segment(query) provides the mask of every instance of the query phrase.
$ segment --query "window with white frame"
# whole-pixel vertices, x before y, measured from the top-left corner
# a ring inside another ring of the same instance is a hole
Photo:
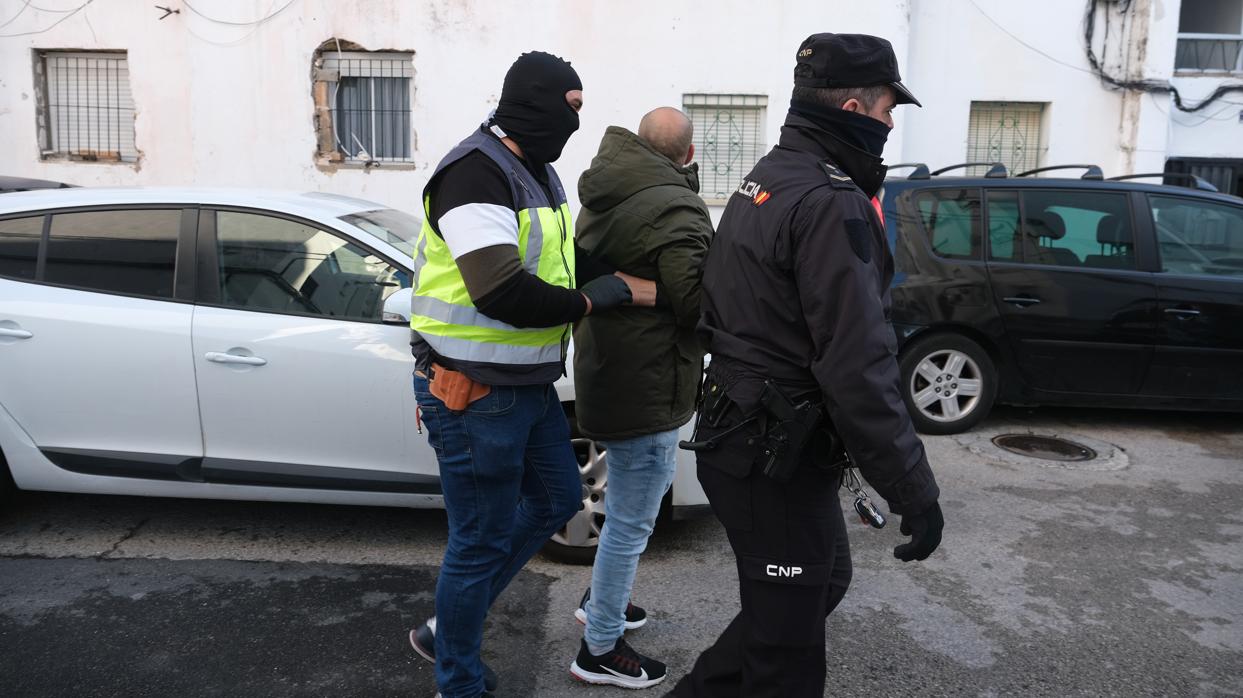
[[[1243,73],[1243,0],[1184,0],[1180,7],[1179,34],[1176,52],[1175,69],[1182,73]]]
[[[1021,172],[1039,167],[1042,151],[1041,133],[1045,104],[1028,102],[994,102],[972,101],[970,112],[966,159],[970,162],[1001,162],[1012,173]],[[977,170],[968,174],[981,175],[987,168],[972,168]]]
[[[413,54],[406,52],[378,52],[321,50],[317,60],[315,94],[318,118],[320,156],[330,161],[368,164],[413,162],[414,138],[411,120],[411,109],[413,90]]]
[[[40,146],[43,158],[62,158],[81,161],[132,162],[139,158],[135,143],[134,121],[135,107],[131,92],[127,55],[125,51],[83,52],[46,50],[36,52],[36,89],[39,105],[38,113]]]
[[[710,201],[724,201],[736,190],[742,179],[766,152],[765,137],[767,96],[736,94],[684,94],[682,107],[693,123],[696,158],[699,164],[700,190],[703,198]]]

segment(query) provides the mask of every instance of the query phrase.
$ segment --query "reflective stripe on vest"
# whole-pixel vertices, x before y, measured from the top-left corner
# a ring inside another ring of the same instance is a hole
[[[438,355],[451,359],[498,364],[527,365],[561,362],[570,331],[569,324],[543,328],[518,328],[480,313],[470,298],[458,268],[444,240],[430,227],[430,196],[424,195],[425,219],[415,250],[411,325]],[[565,288],[573,288],[574,248],[570,213],[563,187],[550,167],[547,172],[554,199],[551,203],[544,188],[501,142],[478,131],[452,150],[441,162],[432,177],[468,153],[478,150],[495,162],[507,176],[517,209],[519,256],[526,271],[548,283]]]

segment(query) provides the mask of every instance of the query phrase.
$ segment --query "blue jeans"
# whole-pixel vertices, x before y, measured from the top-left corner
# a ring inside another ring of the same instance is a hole
[[[437,454],[449,526],[449,538],[436,589],[435,671],[439,690],[446,698],[477,697],[484,691],[480,649],[485,615],[493,602],[522,567],[558,529],[577,513],[582,503],[581,475],[570,441],[568,425],[555,391],[550,384],[527,386],[494,386],[490,394],[470,405],[464,413],[454,414],[429,392],[427,380],[415,376],[414,388],[431,444]]]
[[[586,611],[588,619],[584,638],[594,654],[611,649],[624,632],[625,613],[640,557],[654,528],[663,497],[673,482],[676,465],[678,430],[672,430],[629,439],[605,442],[608,473],[605,503],[606,516],[593,569],[591,592]]]

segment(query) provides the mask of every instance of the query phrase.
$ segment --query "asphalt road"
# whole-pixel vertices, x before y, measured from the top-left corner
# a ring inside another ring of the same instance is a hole
[[[829,691],[842,695],[1118,695],[1243,695],[1243,416],[1009,409],[968,435],[925,439],[942,487],[947,529],[942,549],[927,563],[899,564],[889,552],[899,540],[896,523],[881,531],[851,525],[856,574],[851,591],[829,622]],[[430,612],[435,571],[445,538],[443,513],[384,509],[27,494],[0,516],[0,693],[6,696],[434,695],[431,668],[409,652],[405,632]],[[663,524],[641,566],[634,599],[649,609],[652,622],[629,637],[634,646],[667,662],[674,681],[734,615],[737,590],[728,547],[715,519]],[[575,683],[567,671],[582,632],[571,616],[590,571],[537,558],[498,602],[485,637],[485,657],[500,674],[504,696],[606,696],[623,692]],[[1100,451],[1098,459],[1070,467],[1006,454],[989,441],[1000,432],[1066,434]]]

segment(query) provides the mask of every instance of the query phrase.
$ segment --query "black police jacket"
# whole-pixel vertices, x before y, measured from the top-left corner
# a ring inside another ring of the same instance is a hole
[[[833,150],[849,148],[799,116],[789,116],[778,145],[759,161],[730,199],[706,259],[699,333],[712,357],[711,373],[745,412],[756,408],[763,379],[770,378],[794,395],[821,393],[832,421],[862,474],[897,514],[920,513],[937,500],[939,490],[900,394],[895,337],[889,321],[889,287],[893,274],[893,262],[881,224],[870,200],[834,162]]]

